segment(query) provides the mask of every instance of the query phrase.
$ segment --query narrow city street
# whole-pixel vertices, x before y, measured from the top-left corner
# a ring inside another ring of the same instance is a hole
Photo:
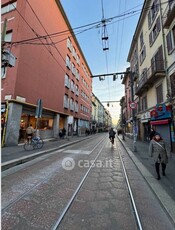
[[[161,185],[154,177],[134,155],[131,151],[127,151],[127,146],[122,144],[121,140],[116,137],[114,147],[109,141],[108,134],[98,134],[79,142],[61,148],[40,156],[27,162],[8,169],[2,172],[2,229],[39,229],[106,229],[150,229],[169,230],[174,229],[173,222],[171,216],[162,204],[154,189],[148,182],[152,181],[157,189],[161,189]],[[175,210],[173,198],[170,203]],[[51,143],[49,148],[51,149]]]

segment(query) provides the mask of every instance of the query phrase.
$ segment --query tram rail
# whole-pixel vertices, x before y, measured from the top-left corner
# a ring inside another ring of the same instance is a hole
[[[127,151],[117,138],[116,138],[115,142],[115,146],[111,146],[111,143],[109,143],[109,140],[107,135],[105,135],[95,144],[91,151],[91,157],[93,154],[93,159],[90,166],[87,170],[84,170],[79,179],[79,181],[72,191],[72,195],[68,198],[66,198],[66,203],[65,201],[64,206],[59,213],[60,214],[56,217],[54,219],[50,225],[50,229],[54,230],[58,229],[63,225],[64,227],[64,223],[65,219],[69,218],[69,212],[71,208],[74,203],[75,199],[83,189],[87,179],[89,178],[90,173],[92,173],[97,160],[105,153],[106,149],[109,151],[108,156],[109,154],[111,158],[112,157],[117,153],[119,155],[119,159],[120,164],[122,167],[122,173],[125,183],[125,188],[129,198],[125,201],[123,202],[128,202],[132,205],[129,205],[130,209],[129,213],[133,214],[134,219],[132,220],[135,221],[134,227],[135,226],[137,226],[136,230],[148,229],[142,226],[142,223],[144,216],[139,213],[139,210],[137,206],[138,205],[138,201],[133,194],[130,178],[128,175],[127,168],[124,161],[123,162],[123,157],[128,158],[132,161],[132,160],[128,154]],[[45,178],[41,180],[27,191],[20,196],[19,196],[5,207],[2,210],[2,217],[4,216],[6,212],[15,205],[22,199],[26,196],[31,194],[34,190],[42,184],[48,181],[52,175],[53,171],[52,172],[48,174]],[[135,227],[132,228],[135,229]],[[171,230],[171,228],[168,229]],[[160,229],[161,230],[164,228]]]

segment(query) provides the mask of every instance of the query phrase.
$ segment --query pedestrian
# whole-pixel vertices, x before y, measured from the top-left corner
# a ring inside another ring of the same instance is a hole
[[[114,143],[114,140],[116,132],[114,131],[112,127],[111,128],[109,131],[109,138],[112,144]]]
[[[154,136],[155,136],[156,132],[152,127],[149,135],[150,141],[151,141]]]
[[[28,143],[29,142],[33,136],[33,135],[35,131],[35,130],[32,126],[32,124],[30,124],[28,128],[26,129],[27,139]]]
[[[64,127],[62,130],[62,136],[63,140],[66,134],[66,129]]]
[[[162,171],[162,175],[165,176],[166,165],[168,162],[168,157],[164,142],[160,135],[161,134],[156,134],[152,139],[150,142],[149,148],[149,152],[150,156],[154,158],[156,172],[157,174],[157,180],[160,180],[160,165],[161,163]]]
[[[59,134],[60,139],[62,139],[62,131],[60,129]]]

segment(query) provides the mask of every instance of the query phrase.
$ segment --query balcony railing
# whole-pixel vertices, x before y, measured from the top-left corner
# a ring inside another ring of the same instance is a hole
[[[163,24],[164,28],[170,28],[168,27],[172,24],[171,23],[173,20],[175,13],[175,1],[171,1],[167,6],[164,12],[163,17]]]
[[[159,79],[161,78],[159,77],[163,77],[165,76],[164,61],[162,60],[160,61],[156,61],[152,62],[152,64],[148,70],[147,68],[147,72],[146,70],[143,75],[139,81],[138,84],[135,89],[135,93],[136,95],[140,95],[152,85]]]

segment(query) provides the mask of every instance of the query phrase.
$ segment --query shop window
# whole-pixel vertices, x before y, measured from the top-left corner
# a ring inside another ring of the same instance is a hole
[[[40,129],[44,129],[44,130],[48,129],[52,129],[53,127],[53,119],[47,118],[41,118],[43,119],[38,119],[38,121],[37,128]]]

